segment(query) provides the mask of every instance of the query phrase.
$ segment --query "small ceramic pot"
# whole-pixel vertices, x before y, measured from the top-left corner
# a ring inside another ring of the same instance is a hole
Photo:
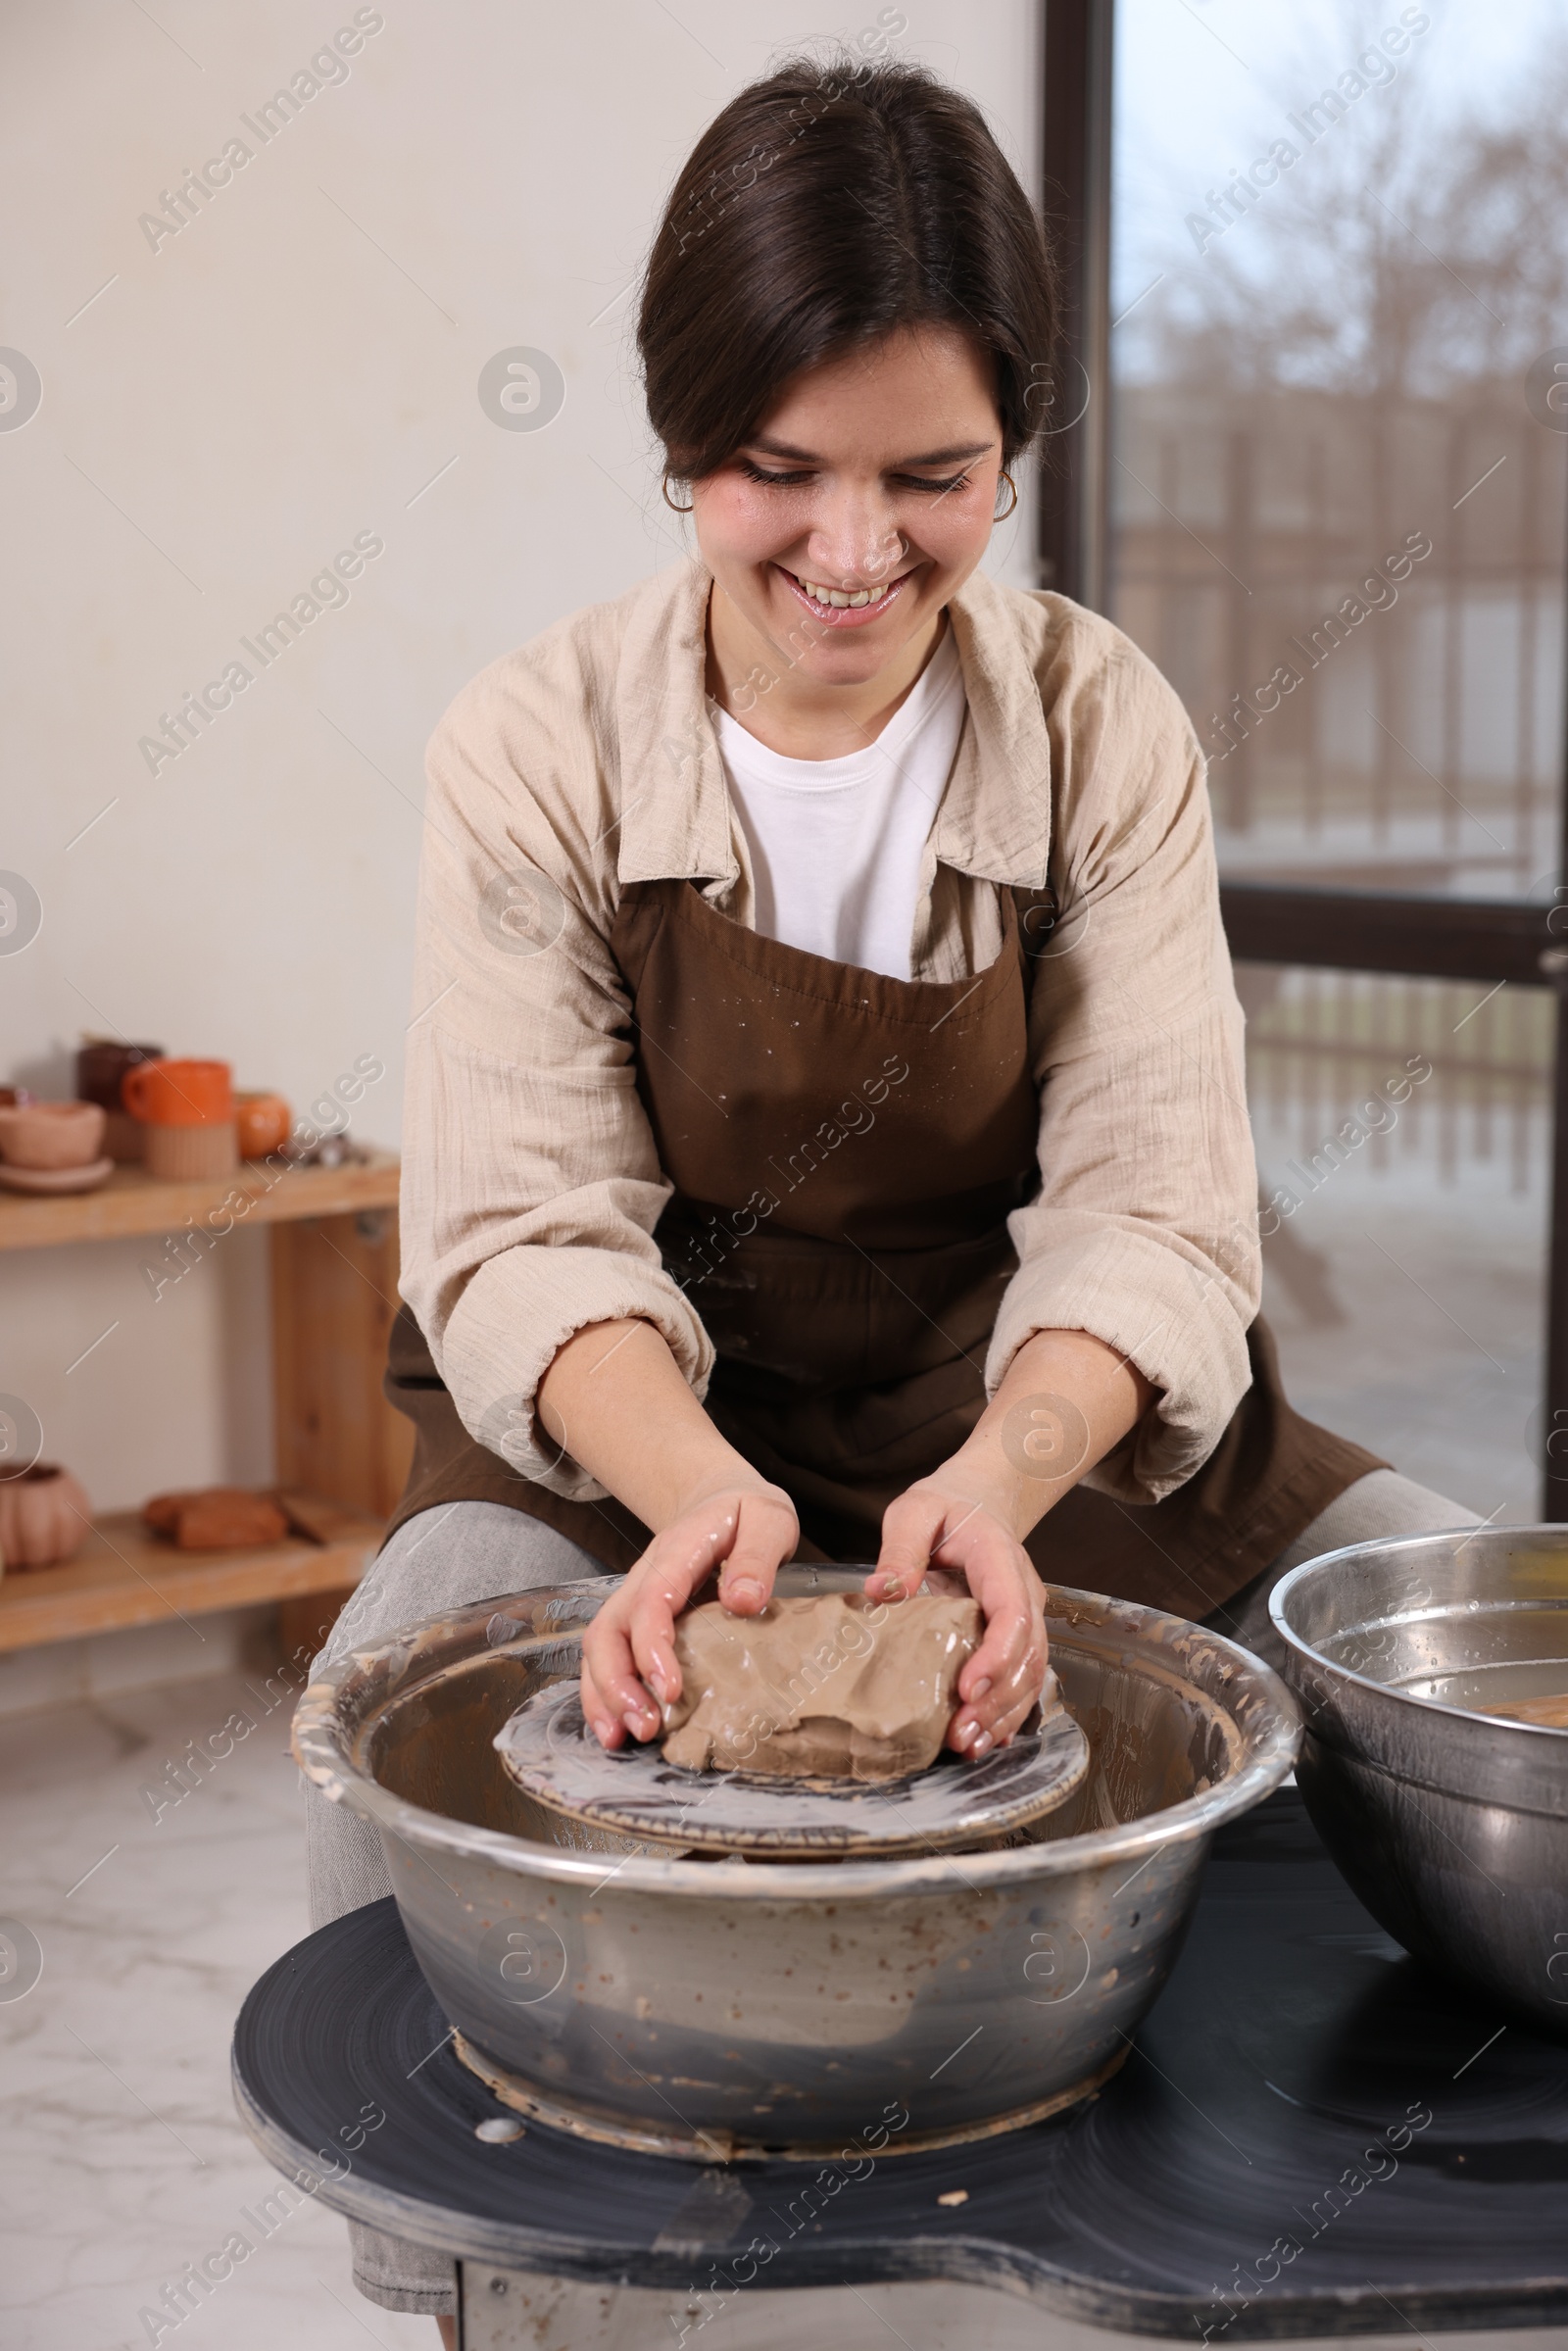
[[[106,1112],[92,1102],[26,1102],[0,1108],[0,1157],[15,1167],[42,1170],[65,1169],[88,1165],[101,1156]]]
[[[104,1149],[118,1165],[139,1164],[143,1161],[145,1128],[129,1113],[122,1109],[106,1111]]]
[[[0,1482],[0,1565],[14,1571],[48,1567],[69,1560],[80,1546],[90,1530],[90,1503],[84,1489],[70,1472],[57,1465],[39,1463],[12,1478]]]
[[[134,1045],[99,1038],[86,1039],[76,1053],[76,1093],[79,1100],[101,1103],[107,1113],[103,1148],[117,1164],[139,1164],[143,1158],[142,1128],[122,1102],[122,1078],[130,1068],[164,1057],[164,1049],[156,1044]]]
[[[144,1125],[143,1161],[154,1177],[175,1180],[209,1179],[231,1173],[239,1162],[229,1064],[222,1061],[168,1058],[144,1062],[126,1070],[121,1083],[123,1105]]]
[[[261,1158],[281,1147],[288,1137],[292,1123],[291,1108],[281,1096],[271,1092],[237,1093],[234,1099],[239,1151],[243,1159]]]
[[[234,1117],[229,1064],[215,1060],[162,1058],[128,1067],[122,1079],[122,1098],[124,1107],[148,1125],[192,1128],[225,1125]]]
[[[82,1045],[76,1055],[76,1093],[79,1100],[100,1103],[109,1113],[122,1112],[122,1088],[123,1077],[129,1068],[164,1057],[164,1049],[156,1044],[134,1045],[96,1039]]]
[[[189,1125],[148,1123],[143,1126],[143,1162],[149,1174],[160,1179],[181,1181],[210,1179],[233,1173],[239,1160],[234,1118],[217,1125]]]

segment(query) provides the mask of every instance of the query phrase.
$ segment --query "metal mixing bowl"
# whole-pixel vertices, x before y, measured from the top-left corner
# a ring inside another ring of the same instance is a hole
[[[496,1731],[529,1692],[577,1669],[580,1633],[613,1586],[599,1577],[438,1616],[349,1656],[310,1685],[295,1715],[295,1754],[312,1781],[377,1826],[408,1937],[466,2057],[509,2102],[564,2129],[689,2158],[929,2144],[1037,2120],[1109,2075],[1168,1974],[1189,1923],[1210,1836],[1288,1776],[1299,1739],[1298,1715],[1280,1679],[1236,1645],[1170,1615],[1063,1590],[1049,1593],[1053,1664],[1095,1751],[1090,1776],[1068,1804],[1007,1849],[841,1864],[661,1858],[548,1816],[511,1783],[491,1745]],[[858,1589],[864,1571],[790,1568],[779,1577],[782,1592]]]
[[[1411,1952],[1556,2033],[1568,2032],[1568,1732],[1501,1720],[1472,1710],[1568,1690],[1568,1527],[1461,1532],[1352,1546],[1309,1562],[1281,1580],[1270,1610],[1288,1648],[1286,1676],[1302,1702],[1308,1724],[1298,1778],[1310,1817],[1348,1882],[1377,1920]]]

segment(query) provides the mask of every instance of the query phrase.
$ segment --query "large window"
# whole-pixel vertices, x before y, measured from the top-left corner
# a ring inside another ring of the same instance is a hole
[[[1556,0],[1357,6],[1330,0],[1115,0],[1109,163],[1108,419],[1101,449],[1103,604],[1177,684],[1208,752],[1221,869],[1257,954],[1259,886],[1308,885],[1344,902],[1369,937],[1387,894],[1434,900],[1428,962],[1404,906],[1407,978],[1248,960],[1238,974],[1250,1020],[1250,1087],[1264,1206],[1266,1299],[1296,1401],[1417,1477],[1502,1520],[1538,1517],[1549,1418],[1544,1408],[1556,998],[1529,969],[1442,980],[1443,901],[1537,902],[1544,928],[1561,878],[1565,509],[1568,481],[1568,26]]]

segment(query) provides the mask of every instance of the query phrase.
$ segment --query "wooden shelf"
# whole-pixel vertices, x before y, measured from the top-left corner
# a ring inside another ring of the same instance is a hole
[[[346,1590],[356,1584],[381,1538],[382,1520],[317,1499],[298,1497],[323,1541],[293,1537],[267,1546],[239,1550],[184,1551],[148,1534],[136,1513],[117,1513],[98,1519],[81,1553],[66,1564],[42,1570],[7,1572],[0,1580],[0,1652],[148,1623],[195,1616],[245,1604]]]
[[[241,1216],[232,1205],[228,1211],[237,1227],[343,1215],[397,1205],[400,1161],[394,1152],[378,1152],[368,1162],[330,1168],[304,1166],[273,1175],[262,1162],[244,1162],[231,1176],[196,1182],[155,1179],[139,1167],[120,1167],[100,1190],[73,1196],[25,1196],[0,1191],[0,1249],[17,1249],[84,1241],[178,1232],[191,1220],[203,1221],[238,1192],[252,1203]]]
[[[277,1433],[275,1476],[313,1534],[239,1551],[184,1552],[147,1533],[134,1512],[102,1516],[78,1557],[59,1567],[0,1575],[0,1652],[265,1601],[277,1601],[287,1645],[312,1647],[375,1550],[403,1486],[413,1448],[413,1427],[383,1398],[382,1368],[398,1297],[398,1225],[399,1158],[379,1151],[363,1162],[273,1171],[255,1161],[219,1180],[173,1183],[122,1166],[98,1191],[66,1198],[0,1193],[0,1251],[130,1237],[268,1226],[274,1334],[273,1383]],[[241,1216],[234,1194],[250,1201]]]

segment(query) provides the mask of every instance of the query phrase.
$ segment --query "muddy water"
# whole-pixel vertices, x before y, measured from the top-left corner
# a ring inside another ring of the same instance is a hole
[[[1473,1706],[1472,1711],[1542,1727],[1568,1730],[1568,1691],[1508,1702]]]

